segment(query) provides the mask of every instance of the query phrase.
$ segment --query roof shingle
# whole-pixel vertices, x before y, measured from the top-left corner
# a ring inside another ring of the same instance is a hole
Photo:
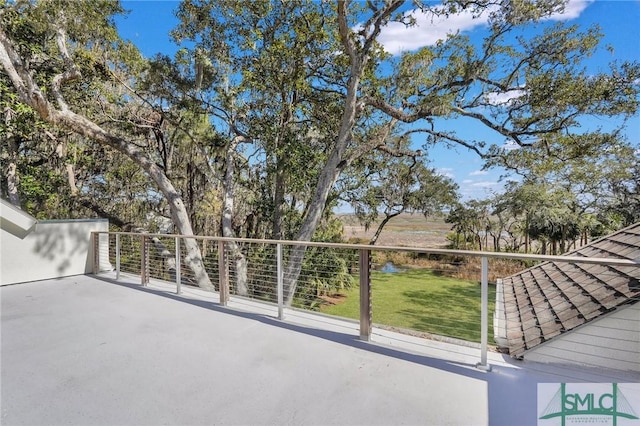
[[[503,279],[507,337],[510,354],[516,357],[522,355],[526,351],[560,334],[567,332],[596,318],[622,305],[637,302],[640,298],[640,266],[618,266],[581,263],[555,262],[542,263],[519,273]],[[606,237],[600,239],[567,254],[574,257],[594,257],[624,259],[640,261],[640,222]]]

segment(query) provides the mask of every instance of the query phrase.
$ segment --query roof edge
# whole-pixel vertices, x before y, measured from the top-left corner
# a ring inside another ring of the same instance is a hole
[[[35,226],[38,221],[34,217],[18,208],[7,201],[0,198],[0,226],[8,232],[15,234],[17,230],[19,234],[29,233]]]

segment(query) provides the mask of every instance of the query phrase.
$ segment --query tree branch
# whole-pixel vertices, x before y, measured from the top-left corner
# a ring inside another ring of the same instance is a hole
[[[56,30],[56,42],[61,55],[67,69],[63,72],[54,76],[52,83],[52,93],[59,107],[63,111],[68,111],[69,108],[61,92],[61,84],[80,78],[81,74],[71,57],[68,51],[66,41],[66,33],[64,29],[59,26]]]
[[[35,109],[44,119],[48,119],[51,114],[50,105],[46,98],[38,86],[34,82],[32,77],[24,63],[17,53],[15,46],[7,36],[2,27],[0,27],[0,63],[9,77],[13,84],[21,101]]]
[[[412,123],[424,118],[443,115],[446,112],[444,107],[440,106],[428,109],[420,109],[416,112],[412,113],[406,113],[401,108],[397,108],[385,101],[381,99],[368,96],[363,96],[360,101],[366,105],[370,106],[396,119],[405,123]]]
[[[338,25],[340,40],[350,58],[350,62],[352,65],[360,62],[357,56],[356,47],[352,38],[351,37],[351,31],[348,25],[346,14],[346,10],[349,6],[350,0],[340,0],[337,5]]]
[[[384,149],[385,141],[390,134],[397,122],[397,120],[393,119],[380,128],[375,136],[371,140],[371,141],[359,147],[359,149],[354,150],[350,155],[346,156],[341,165],[345,167],[349,165],[367,153],[375,149]]]

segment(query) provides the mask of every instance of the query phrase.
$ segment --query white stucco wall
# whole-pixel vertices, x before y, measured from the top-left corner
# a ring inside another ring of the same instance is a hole
[[[549,363],[570,364],[576,364],[640,372],[640,303],[621,307],[613,312],[565,334],[558,336],[543,344],[528,351],[524,355],[525,360]]]
[[[93,248],[91,242],[91,231],[108,231],[108,221],[104,219],[52,221],[38,221],[35,227],[24,233],[15,232],[13,225],[3,221],[0,231],[0,285],[54,278],[88,273],[92,273]],[[100,261],[101,269],[109,267],[108,258]],[[104,256],[108,256],[106,248],[99,253]]]

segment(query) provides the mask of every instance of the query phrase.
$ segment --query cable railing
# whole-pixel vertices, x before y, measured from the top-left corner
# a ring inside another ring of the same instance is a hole
[[[194,236],[190,237],[160,234],[108,232],[96,234],[94,273],[105,269],[98,259],[108,259],[117,279],[124,273],[139,276],[142,285],[147,285],[151,279],[174,283],[179,294],[184,286],[198,286],[197,279],[188,264],[187,238],[198,245],[205,270],[222,305],[226,305],[230,297],[250,299],[278,306],[278,318],[284,319],[286,309],[303,309],[360,321],[360,339],[371,340],[372,326],[433,339],[480,347],[479,368],[488,369],[487,352],[498,346],[506,347],[516,356],[555,337],[596,318],[639,300],[640,263],[636,260],[590,257],[555,256],[400,247],[381,247],[368,245]],[[633,331],[640,320],[623,326],[621,334],[611,343],[634,370]],[[548,351],[546,357],[572,357],[571,350],[559,347]],[[297,266],[293,288],[286,280],[295,261]],[[296,258],[295,247],[305,247],[303,258]],[[593,348],[603,344],[601,339],[593,342]]]

